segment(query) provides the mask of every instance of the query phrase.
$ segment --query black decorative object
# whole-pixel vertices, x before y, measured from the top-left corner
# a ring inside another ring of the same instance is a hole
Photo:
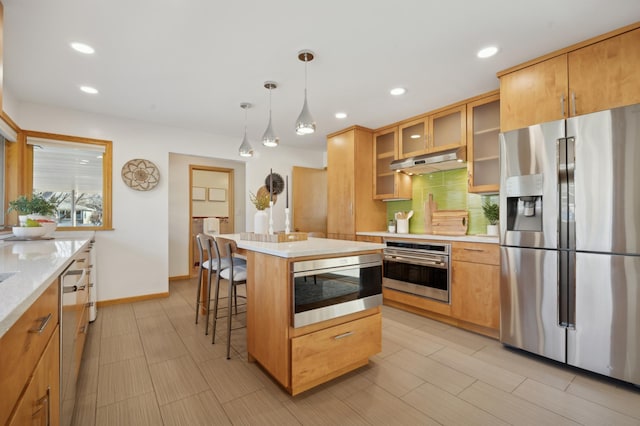
[[[272,173],[266,177],[265,181],[265,185],[267,190],[271,190],[270,185],[271,180],[273,187],[272,191],[275,196],[283,192],[284,188],[284,181],[280,174]]]

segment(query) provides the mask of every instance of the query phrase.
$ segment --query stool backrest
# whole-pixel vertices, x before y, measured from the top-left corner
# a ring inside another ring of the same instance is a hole
[[[199,233],[196,237],[198,243],[198,247],[200,256],[200,263],[201,267],[207,260],[210,260],[209,265],[213,266],[213,262],[217,262],[218,267],[216,270],[220,269],[220,258],[216,242],[213,236],[203,233]]]

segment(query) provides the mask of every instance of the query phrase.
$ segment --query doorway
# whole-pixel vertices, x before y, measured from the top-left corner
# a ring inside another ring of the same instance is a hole
[[[201,232],[221,234],[233,233],[235,228],[234,223],[235,212],[234,207],[234,169],[197,165],[189,165],[189,185],[191,189],[189,207],[189,236],[191,243],[189,247],[189,254],[190,276],[197,275],[200,260],[195,236]]]

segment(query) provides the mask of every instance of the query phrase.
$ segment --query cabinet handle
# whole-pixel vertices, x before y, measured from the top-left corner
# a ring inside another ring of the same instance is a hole
[[[36,404],[40,406],[32,415],[32,418],[36,417],[44,407],[45,411],[45,425],[50,426],[51,422],[50,421],[50,390],[51,392],[50,386],[48,386],[45,395],[41,398],[36,401]]]
[[[464,248],[465,251],[480,252],[484,252],[484,250],[483,249],[469,248]]]
[[[37,321],[41,321],[39,327],[33,328],[28,330],[29,333],[36,333],[40,334],[44,331],[48,324],[52,316],[51,312],[47,316],[43,317],[37,319]]]
[[[560,102],[561,104],[561,113],[564,118],[565,116],[565,97],[563,93],[561,96]]]
[[[571,95],[572,111],[572,115],[575,116],[577,115],[576,108],[576,97],[575,92],[572,92]]]
[[[354,334],[354,332],[350,331],[348,332],[347,332],[334,336],[334,339],[337,340],[348,337]]]

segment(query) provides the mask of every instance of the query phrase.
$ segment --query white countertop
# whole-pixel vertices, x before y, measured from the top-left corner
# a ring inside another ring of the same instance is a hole
[[[41,241],[5,241],[0,238],[0,273],[15,272],[15,274],[0,283],[0,338],[7,331],[47,288],[50,283],[60,275],[73,257],[90,242],[94,233],[78,232],[71,235],[67,233],[60,235],[56,233],[54,239]]]
[[[384,232],[358,232],[357,235],[370,236],[377,236],[389,239],[398,238],[416,239],[425,240],[457,241],[464,242],[489,243],[499,244],[499,240],[498,236],[475,235],[453,236],[430,234],[403,234]]]
[[[225,234],[219,236],[235,240],[239,248],[286,258],[291,258],[307,256],[327,255],[344,254],[363,251],[374,250],[380,250],[384,248],[384,244],[330,239],[322,238],[312,238],[302,241],[275,243],[241,240],[239,234]]]

